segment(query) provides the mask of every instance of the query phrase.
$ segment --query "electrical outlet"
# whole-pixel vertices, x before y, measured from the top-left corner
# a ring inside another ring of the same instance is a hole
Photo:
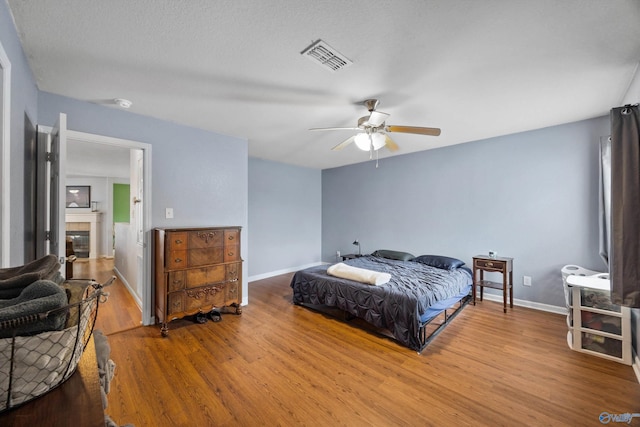
[[[523,285],[526,286],[532,286],[531,277],[529,276],[523,276]]]
[[[165,213],[165,217],[166,219],[170,219],[174,218],[173,208],[166,208]]]

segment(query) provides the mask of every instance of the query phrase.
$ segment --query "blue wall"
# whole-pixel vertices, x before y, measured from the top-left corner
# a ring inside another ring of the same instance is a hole
[[[352,240],[360,239],[363,252],[369,253],[377,249],[389,249],[406,251],[415,254],[440,254],[460,258],[470,266],[472,256],[494,250],[501,256],[514,257],[514,298],[534,303],[556,306],[565,306],[560,271],[562,266],[570,263],[601,271],[606,267],[598,255],[597,189],[598,179],[598,146],[600,137],[609,133],[608,117],[590,120],[379,160],[379,169],[371,162],[325,170],[322,175],[323,210],[322,259],[328,262],[334,261],[336,251],[353,252]],[[522,286],[522,275],[532,276],[533,287]]]
[[[320,262],[322,221],[321,212],[321,171],[253,158],[249,158],[249,224],[250,232],[249,243],[251,262],[249,266],[249,275],[251,279],[258,279],[265,275],[271,275],[295,270],[302,267]]]
[[[52,126],[60,113],[67,113],[67,127],[72,130],[148,143],[152,148],[152,227],[166,227],[228,225],[240,225],[246,230],[242,235],[242,257],[247,261],[248,245],[246,228],[248,224],[248,144],[246,140],[218,134],[115,109],[40,91],[38,102],[39,124]],[[243,269],[243,300],[247,300],[247,262]],[[166,207],[174,208],[174,219],[165,219]]]
[[[10,266],[23,264],[24,252],[25,228],[24,224],[25,188],[24,170],[25,148],[25,114],[34,125],[38,122],[37,109],[38,92],[34,78],[23,51],[13,23],[12,18],[5,1],[0,1],[0,42],[8,57],[11,64],[10,157],[10,184],[11,188],[10,201],[10,236],[2,236],[3,239],[7,238],[11,240]]]

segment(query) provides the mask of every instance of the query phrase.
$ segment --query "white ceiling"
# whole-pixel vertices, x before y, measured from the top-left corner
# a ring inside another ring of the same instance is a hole
[[[79,176],[84,177],[104,177],[130,179],[130,149],[118,146],[69,139],[67,142],[67,158],[65,176],[70,177],[75,177]]]
[[[352,145],[339,152],[329,149],[352,134],[348,131],[308,132],[312,127],[353,126],[366,111],[360,102],[371,97],[380,98],[379,110],[392,114],[386,124],[442,127],[441,137],[393,134],[401,154],[560,124],[604,115],[622,102],[637,71],[640,58],[640,0],[349,0],[291,0],[287,1],[241,0],[142,0],[120,1],[88,0],[8,0],[25,50],[40,90],[113,106],[111,99],[121,97],[133,101],[132,112],[248,139],[250,156],[315,168],[327,168],[369,160],[368,155]],[[353,61],[353,65],[333,74],[302,56],[301,51],[320,38]],[[381,157],[392,155],[383,148]]]

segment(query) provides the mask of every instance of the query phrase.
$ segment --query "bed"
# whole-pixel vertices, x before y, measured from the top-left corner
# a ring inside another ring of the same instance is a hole
[[[381,285],[373,285],[328,274],[328,265],[317,266],[298,271],[294,275],[291,282],[294,305],[334,307],[350,315],[363,319],[371,325],[388,330],[397,341],[408,348],[421,352],[464,307],[469,302],[472,285],[472,274],[462,261],[448,257],[425,255],[419,257],[405,256],[383,257],[383,251],[377,251],[372,254],[344,261],[347,266],[391,275],[389,281]],[[427,326],[436,318],[445,318],[436,328],[427,333]],[[387,251],[397,255],[406,253]]]

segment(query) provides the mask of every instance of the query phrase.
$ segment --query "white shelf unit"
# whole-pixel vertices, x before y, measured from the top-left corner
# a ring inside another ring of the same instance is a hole
[[[567,322],[568,327],[567,340],[569,347],[574,350],[628,365],[632,364],[631,339],[630,308],[611,303],[610,286],[608,274],[595,272],[576,266],[569,265],[562,269],[568,311]]]

